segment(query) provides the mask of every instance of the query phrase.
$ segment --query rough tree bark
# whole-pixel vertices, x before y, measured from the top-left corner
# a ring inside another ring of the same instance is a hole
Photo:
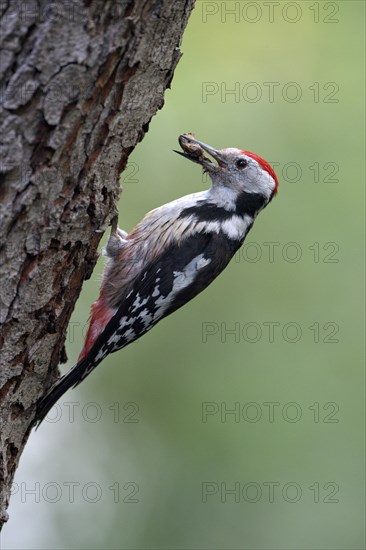
[[[31,428],[36,402],[58,375],[57,363],[65,359],[64,344],[68,322],[84,280],[90,276],[97,258],[97,249],[102,233],[95,231],[108,227],[119,193],[119,175],[125,166],[129,155],[147,130],[150,119],[163,104],[164,91],[170,84],[175,67],[181,55],[178,47],[195,0],[11,0],[0,2],[0,76],[0,340],[0,417],[1,427],[0,450],[0,481],[2,485],[0,504],[0,526],[6,521],[10,488],[17,465]]]

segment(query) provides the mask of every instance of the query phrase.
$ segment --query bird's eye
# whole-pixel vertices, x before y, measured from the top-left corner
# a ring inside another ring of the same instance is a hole
[[[246,167],[248,163],[246,159],[241,158],[236,161],[236,166],[241,169],[245,168]]]

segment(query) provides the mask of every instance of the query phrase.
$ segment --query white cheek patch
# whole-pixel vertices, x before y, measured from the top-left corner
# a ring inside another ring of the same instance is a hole
[[[275,183],[271,175],[265,170],[255,161],[255,164],[250,166],[248,173],[247,182],[246,186],[248,191],[262,194],[269,199],[275,188]]]

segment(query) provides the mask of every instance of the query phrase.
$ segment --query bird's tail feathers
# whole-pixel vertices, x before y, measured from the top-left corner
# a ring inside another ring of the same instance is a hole
[[[67,390],[78,385],[93,369],[98,363],[92,363],[88,365],[88,361],[82,360],[73,367],[52,386],[45,396],[41,398],[37,405],[36,414],[34,421],[37,429],[53,406]]]

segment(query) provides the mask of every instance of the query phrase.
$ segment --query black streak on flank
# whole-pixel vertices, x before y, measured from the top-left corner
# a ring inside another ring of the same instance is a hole
[[[183,218],[193,216],[201,221],[209,222],[216,221],[224,221],[229,219],[234,215],[244,216],[245,214],[254,217],[266,204],[266,199],[262,194],[248,193],[244,191],[237,197],[236,208],[233,210],[228,210],[223,207],[219,207],[212,203],[204,202],[204,201],[196,206],[187,208],[181,211],[179,218]]]
[[[223,221],[227,219],[231,218],[234,212],[227,210],[223,207],[219,207],[212,203],[208,203],[202,201],[202,203],[196,206],[187,208],[182,211],[179,217],[180,219],[188,217],[193,216],[201,221],[209,222],[216,221]]]

